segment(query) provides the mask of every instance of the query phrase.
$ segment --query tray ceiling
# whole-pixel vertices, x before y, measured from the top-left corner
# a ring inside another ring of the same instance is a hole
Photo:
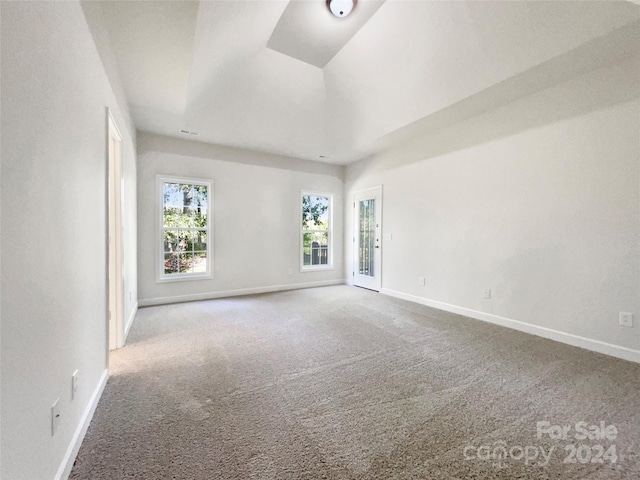
[[[101,3],[106,27],[135,124],[139,130],[185,138],[181,130],[199,132],[199,136],[188,135],[190,139],[319,161],[347,164],[372,153],[419,131],[416,126],[440,127],[566,79],[638,50],[640,46],[640,6],[630,2],[607,2],[443,1],[361,0],[350,16],[342,19],[330,16],[324,0],[240,1],[106,1]]]

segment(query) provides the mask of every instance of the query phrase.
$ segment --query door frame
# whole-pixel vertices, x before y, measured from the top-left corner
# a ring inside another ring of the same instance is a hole
[[[124,275],[123,252],[123,189],[122,154],[122,136],[109,108],[107,107],[107,260],[107,339],[108,351],[122,347],[124,343]]]
[[[354,192],[353,201],[353,250],[352,273],[354,285],[376,291],[380,291],[382,284],[382,235],[383,189],[383,184],[360,190]],[[359,260],[359,212],[356,206],[359,198],[365,197],[369,195],[376,198],[376,205],[375,209],[376,219],[376,242],[374,253],[374,277],[369,277],[361,276],[355,273],[358,268]]]

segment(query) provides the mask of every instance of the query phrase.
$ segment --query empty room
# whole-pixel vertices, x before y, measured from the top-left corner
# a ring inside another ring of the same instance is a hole
[[[175,479],[196,480],[640,479],[640,0],[601,1],[367,0],[219,0],[1,1],[0,6],[0,253],[0,479],[5,480],[66,480]]]

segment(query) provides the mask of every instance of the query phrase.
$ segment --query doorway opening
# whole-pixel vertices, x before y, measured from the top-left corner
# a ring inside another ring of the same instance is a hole
[[[122,148],[122,136],[109,109],[107,108],[108,126],[107,139],[108,161],[108,311],[107,315],[108,321],[108,349],[112,350],[122,347],[124,342],[124,311],[123,306],[124,284],[123,247],[122,207],[123,203]]]

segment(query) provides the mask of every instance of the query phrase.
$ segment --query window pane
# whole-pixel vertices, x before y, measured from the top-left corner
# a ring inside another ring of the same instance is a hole
[[[165,274],[184,273],[204,273],[207,269],[207,234],[205,230],[167,230],[164,232]]]
[[[206,231],[202,230],[197,230],[199,231],[194,232],[194,242],[193,247],[194,251],[207,251],[207,235]]]
[[[359,202],[359,256],[358,260],[359,266],[359,274],[373,277],[375,273],[374,268],[375,219],[375,199],[367,199]]]
[[[202,272],[200,273],[206,272],[206,262],[207,256],[206,252],[195,252],[184,250],[185,251],[170,253],[165,253],[164,258],[164,273],[167,274],[185,273]]]
[[[175,253],[165,253],[164,258],[164,274],[173,274],[179,272],[178,267],[179,264],[178,259],[179,254]]]
[[[195,252],[193,255],[193,261],[192,268],[194,273],[205,273],[207,269],[207,256],[206,252]]]
[[[206,227],[207,220],[206,216],[207,210],[208,193],[207,186],[178,183],[165,182],[163,188],[163,225],[166,227]]]
[[[165,230],[164,233],[164,253],[178,252],[179,250],[178,244],[179,238],[179,231]]]
[[[183,251],[193,251],[194,248],[194,244],[197,240],[197,231],[193,230],[187,231],[181,231],[181,246],[183,249]]]
[[[302,200],[303,204],[302,223],[304,229],[325,230],[329,228],[329,198],[320,196],[308,195],[303,195]]]
[[[320,265],[328,265],[328,232],[314,232],[312,233],[303,233],[303,265],[307,266]]]
[[[165,254],[165,273],[169,274],[174,273],[179,273],[183,274],[188,273],[206,273],[207,269],[207,256],[206,252],[188,252],[176,254]]]
[[[193,254],[189,252],[190,253],[183,253],[179,254],[179,273],[192,273]]]

